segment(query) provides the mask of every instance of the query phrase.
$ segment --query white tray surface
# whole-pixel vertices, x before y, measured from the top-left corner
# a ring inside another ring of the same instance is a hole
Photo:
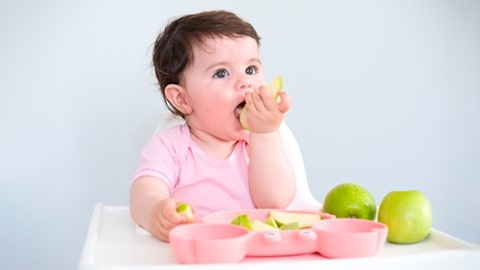
[[[327,259],[315,254],[295,256],[256,258],[247,256],[241,263],[227,265],[229,269],[265,269],[268,265],[268,269],[292,269],[296,267],[304,267],[313,266],[319,269],[349,269],[353,265],[358,269],[363,269],[367,267],[371,269],[398,269],[434,267],[438,269],[480,269],[480,247],[461,240],[438,230],[432,229],[430,236],[425,240],[417,244],[401,245],[386,243],[378,255],[366,258],[338,259]],[[95,208],[80,260],[79,270],[105,269],[139,269],[202,269],[225,268],[226,264],[210,265],[183,265],[178,263],[169,244],[155,239],[140,229],[132,221],[127,207],[109,206],[97,204]]]

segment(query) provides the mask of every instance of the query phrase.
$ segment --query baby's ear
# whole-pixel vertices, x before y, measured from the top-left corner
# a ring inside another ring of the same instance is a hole
[[[188,115],[192,112],[192,108],[189,103],[185,93],[185,89],[181,86],[177,84],[170,84],[165,87],[165,95],[168,100],[177,110],[181,111],[184,115]]]

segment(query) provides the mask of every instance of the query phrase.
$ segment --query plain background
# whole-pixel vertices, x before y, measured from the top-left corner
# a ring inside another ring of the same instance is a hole
[[[261,53],[267,81],[277,74],[284,76],[284,88],[290,95],[293,105],[286,118],[302,149],[311,190],[320,202],[329,189],[342,182],[356,182],[370,190],[378,202],[391,190],[419,189],[426,194],[433,207],[435,227],[470,242],[480,243],[480,1],[411,0],[403,1],[144,1],[103,0],[97,1],[34,1],[17,0],[0,2],[0,269],[76,269],[94,205],[99,202],[111,205],[128,205],[130,178],[136,166],[141,149],[161,118],[166,115],[150,64],[151,45],[159,32],[170,19],[182,14],[211,9],[230,9],[252,23],[262,37]]]

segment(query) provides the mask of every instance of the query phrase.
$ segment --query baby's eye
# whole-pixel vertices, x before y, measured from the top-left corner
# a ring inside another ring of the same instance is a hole
[[[213,79],[214,78],[224,78],[228,76],[229,74],[227,70],[225,69],[220,69],[218,70],[214,73]]]
[[[245,69],[246,74],[251,75],[253,75],[257,73],[257,67],[254,66],[250,66],[246,68],[246,71]]]

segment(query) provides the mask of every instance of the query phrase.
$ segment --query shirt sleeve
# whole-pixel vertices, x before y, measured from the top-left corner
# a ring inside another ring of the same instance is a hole
[[[184,128],[181,126],[177,126],[155,134],[146,144],[142,151],[138,167],[133,176],[132,183],[137,179],[143,176],[151,176],[159,179],[159,181],[164,181],[172,192],[179,175],[179,169],[181,165],[181,159],[182,147],[186,148],[188,143],[185,139]]]

